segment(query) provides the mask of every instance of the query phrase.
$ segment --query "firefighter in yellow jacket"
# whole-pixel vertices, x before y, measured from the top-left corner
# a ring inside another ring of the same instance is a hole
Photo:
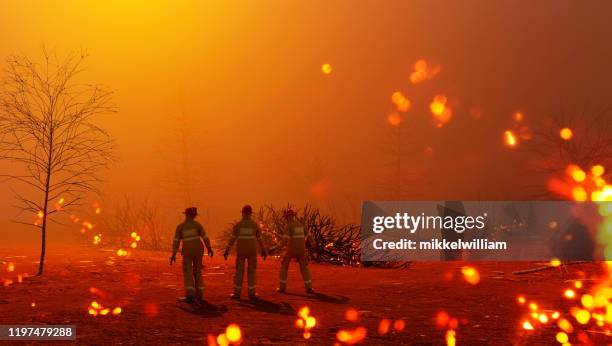
[[[277,291],[281,293],[286,293],[288,269],[291,259],[295,258],[299,264],[306,291],[309,294],[313,294],[311,276],[307,264],[306,243],[312,241],[309,234],[308,230],[295,218],[296,214],[292,209],[287,209],[284,214],[287,221],[287,225],[280,246],[286,246],[286,251],[281,260],[280,278],[280,284]]]
[[[262,256],[265,260],[267,256],[267,251],[262,240],[260,227],[251,217],[253,208],[249,205],[245,205],[242,209],[242,219],[234,225],[231,237],[228,243],[223,257],[227,260],[231,248],[236,241],[236,270],[234,278],[234,292],[231,296],[232,299],[239,299],[241,294],[245,263],[246,260],[248,263],[247,275],[248,279],[248,298],[255,301],[258,297],[255,291],[256,279],[257,253],[258,243],[261,248]]]
[[[171,266],[176,260],[176,255],[182,242],[181,254],[183,258],[183,267],[184,283],[186,295],[184,298],[180,298],[181,301],[193,301],[197,300],[202,301],[204,288],[201,273],[204,250],[204,243],[207,249],[209,257],[213,258],[213,252],[210,241],[201,224],[194,220],[197,215],[197,208],[193,207],[185,209],[185,221],[177,226],[173,244],[173,251],[169,261]]]

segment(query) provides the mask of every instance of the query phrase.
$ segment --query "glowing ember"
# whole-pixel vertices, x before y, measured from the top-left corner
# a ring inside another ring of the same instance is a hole
[[[514,120],[517,122],[521,122],[524,118],[524,114],[523,113],[519,111],[520,112],[515,112],[514,116]]]
[[[512,148],[516,147],[518,143],[517,138],[513,131],[507,130],[504,133],[504,142],[508,148],[509,147]]]
[[[387,319],[382,319],[379,324],[378,328],[378,332],[380,336],[385,335],[389,332],[391,324],[391,321]]]
[[[401,124],[402,120],[401,116],[397,113],[390,113],[387,118],[387,122],[392,126],[397,126]]]
[[[88,314],[92,316],[99,316],[97,315],[105,316],[110,314],[117,315],[121,313],[122,309],[119,307],[112,309],[104,307],[104,306],[96,301],[92,301],[89,306],[87,310],[88,310]]]
[[[448,330],[445,336],[445,338],[447,346],[455,346],[456,344],[456,332],[453,330]]]
[[[398,320],[396,320],[393,324],[393,328],[395,331],[400,332],[404,330],[405,328],[405,321],[400,319]]]
[[[567,343],[569,339],[567,334],[566,333],[561,331],[556,334],[556,339],[559,343],[563,344]]]
[[[323,74],[328,75],[332,73],[332,66],[328,63],[324,63],[321,67]]]
[[[116,254],[121,257],[127,256],[127,251],[123,249],[118,249],[120,250],[117,250]]]
[[[339,330],[336,335],[336,339],[340,342],[350,345],[358,343],[364,340],[367,334],[367,329],[361,326],[354,329]]]
[[[532,324],[528,321],[524,321],[522,324],[523,329],[528,330],[534,330],[534,328]]]
[[[430,110],[433,115],[434,120],[439,127],[442,126],[449,121],[452,116],[452,112],[451,108],[447,104],[447,97],[443,94],[437,94],[434,98],[430,105]]]
[[[462,271],[463,276],[466,281],[471,284],[474,285],[478,284],[480,280],[480,275],[478,271],[474,268],[469,266],[464,266],[461,271]]]
[[[395,104],[398,111],[403,112],[407,112],[411,107],[411,101],[407,98],[406,98],[402,92],[398,91],[397,91],[393,93],[391,98],[393,103]]]
[[[594,177],[598,177],[602,176],[605,171],[604,167],[601,165],[593,165],[591,169],[591,173]]]
[[[564,296],[567,298],[572,299],[575,297],[575,292],[573,290],[569,289],[568,289],[564,292]]]
[[[561,265],[561,261],[557,259],[552,259],[550,263],[551,266],[556,267],[560,266]]]
[[[584,182],[586,178],[586,174],[579,166],[571,164],[566,168],[566,172],[574,181],[579,183]]]
[[[567,128],[562,128],[559,133],[559,134],[562,139],[567,141],[568,140],[572,139],[573,135],[573,131],[569,128],[565,127]]]
[[[310,310],[306,305],[299,310],[297,314],[298,318],[294,324],[297,328],[303,330],[303,337],[306,339],[310,339],[311,335],[310,330],[317,326],[317,321],[315,317],[310,315]]]
[[[450,318],[449,314],[445,311],[439,311],[436,315],[435,319],[436,327],[441,329],[445,327],[448,323],[450,319]]]
[[[572,333],[574,330],[574,329],[572,325],[567,319],[563,318],[558,320],[557,324],[560,329],[568,333]]]
[[[354,322],[358,320],[359,318],[359,313],[356,309],[350,308],[351,309],[347,309],[345,313],[345,319],[348,321]]]
[[[13,272],[15,269],[15,264],[11,262],[10,261],[7,265],[7,272]]]
[[[101,240],[102,234],[98,234],[93,237],[93,244],[96,245],[100,244]]]
[[[433,66],[424,59],[420,59],[414,64],[413,69],[414,69],[410,76],[410,80],[413,84],[417,84],[430,79],[434,78],[441,70],[440,65],[435,65]]]
[[[522,305],[523,304],[527,301],[526,300],[524,296],[518,296],[517,299],[518,303]]]
[[[229,346],[229,341],[227,338],[226,334],[221,334],[217,337],[216,341],[219,346]]]
[[[237,343],[241,341],[242,339],[242,333],[240,327],[236,324],[230,324],[226,329],[226,334],[225,332],[228,341],[232,343]]]
[[[34,307],[32,308],[36,307],[36,303],[34,302],[32,302],[31,305],[31,307]]]
[[[577,322],[581,324],[587,324],[589,321],[591,317],[591,315],[589,311],[584,309],[580,309],[576,311],[574,316]]]

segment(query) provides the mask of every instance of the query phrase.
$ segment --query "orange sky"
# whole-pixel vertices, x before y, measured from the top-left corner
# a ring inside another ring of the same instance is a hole
[[[394,91],[401,90],[414,102],[405,117],[406,165],[418,169],[417,182],[407,186],[401,198],[513,199],[526,197],[517,179],[528,177],[525,154],[504,148],[500,139],[515,110],[523,110],[528,120],[542,119],[557,110],[589,104],[606,107],[611,99],[612,30],[607,15],[612,12],[612,3],[605,1],[426,1],[311,1],[307,2],[281,1],[192,2],[188,1],[116,1],[5,1],[0,4],[0,59],[14,52],[40,58],[42,44],[55,49],[60,55],[84,49],[90,54],[83,79],[114,88],[119,112],[100,121],[117,138],[119,161],[107,175],[108,182],[103,186],[105,209],[124,196],[137,200],[147,196],[161,205],[169,224],[174,224],[186,203],[174,181],[180,157],[176,117],[183,114],[187,121],[189,169],[194,182],[198,180],[192,203],[208,212],[204,222],[214,232],[237,216],[243,203],[303,204],[309,202],[333,211],[343,220],[357,220],[361,200],[390,198],[392,192],[383,185],[394,177],[388,148],[394,141],[385,119],[393,108],[389,98]],[[434,94],[446,93],[455,108],[452,121],[440,130],[428,125],[428,105]],[[0,188],[0,235],[13,235],[18,228],[8,222],[15,214],[10,186],[3,182]],[[413,63],[421,57],[442,65],[441,74],[419,85],[411,85],[409,78]],[[468,110],[477,106],[484,112],[481,119],[470,117]],[[330,63],[334,69],[330,75],[321,74],[322,63]]]

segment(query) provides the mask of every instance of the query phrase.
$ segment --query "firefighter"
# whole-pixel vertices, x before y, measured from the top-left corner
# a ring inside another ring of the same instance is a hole
[[[312,242],[309,233],[301,223],[296,220],[296,213],[290,208],[283,213],[287,223],[285,233],[279,246],[286,246],[286,251],[281,260],[280,278],[280,284],[277,290],[280,293],[286,293],[288,269],[291,259],[295,258],[299,264],[306,291],[309,294],[314,294],[312,287],[311,276],[307,265],[306,242]]]
[[[257,300],[258,296],[255,291],[256,279],[257,253],[257,249],[258,243],[261,248],[263,260],[267,258],[267,251],[262,240],[260,227],[252,218],[252,207],[246,204],[242,209],[242,219],[233,226],[231,237],[225,250],[224,257],[227,260],[231,248],[236,241],[236,270],[234,278],[234,292],[231,296],[232,299],[240,299],[241,292],[244,273],[245,261],[249,262],[248,263],[247,275],[248,279],[248,297],[252,300]]]
[[[181,254],[183,258],[183,272],[186,297],[178,299],[181,301],[203,301],[203,293],[204,289],[201,272],[204,249],[203,240],[208,252],[209,257],[213,258],[213,250],[209,239],[200,223],[194,220],[198,215],[196,207],[192,207],[185,210],[185,221],[177,226],[173,244],[173,252],[170,258],[170,266],[176,261],[176,255],[182,240],[182,245]]]

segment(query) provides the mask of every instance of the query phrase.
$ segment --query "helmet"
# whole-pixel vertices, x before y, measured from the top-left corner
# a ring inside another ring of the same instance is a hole
[[[198,215],[197,208],[195,207],[189,207],[188,209],[187,207],[183,213],[186,215],[190,216],[194,216],[194,217]]]
[[[283,214],[285,218],[292,217],[292,216],[296,216],[295,210],[294,212],[291,208],[289,208],[285,210]]]
[[[245,205],[242,209],[242,214],[247,215],[251,215],[253,212],[252,207],[249,205]]]

